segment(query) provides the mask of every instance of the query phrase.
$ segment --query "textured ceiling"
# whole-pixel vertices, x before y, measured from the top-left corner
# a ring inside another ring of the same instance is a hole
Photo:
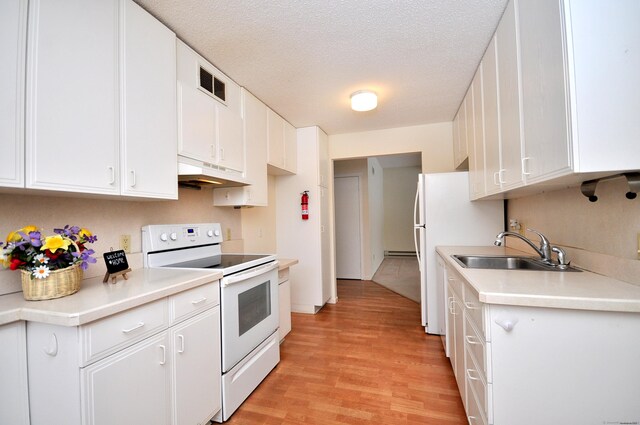
[[[452,119],[503,11],[506,0],[235,0],[222,1],[202,0],[135,0],[142,6],[173,30],[178,36],[239,84],[245,87],[296,127],[318,125],[330,134],[344,133],[448,121]],[[349,106],[349,94],[360,89],[372,89],[379,94],[378,108],[369,112],[353,112]]]

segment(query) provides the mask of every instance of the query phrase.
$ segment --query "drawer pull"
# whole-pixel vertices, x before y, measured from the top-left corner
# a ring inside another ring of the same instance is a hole
[[[479,307],[477,304],[469,302],[464,302],[465,307],[466,307],[470,310],[476,310],[480,309],[480,305]]]
[[[184,343],[184,336],[182,335],[178,335],[178,338],[180,342],[180,348],[178,349],[178,353],[183,354],[185,350]]]
[[[126,334],[130,333],[131,332],[144,326],[146,324],[143,322],[139,322],[137,325],[129,329],[123,329],[122,332]]]
[[[479,380],[479,378],[477,377],[472,376],[472,373],[476,373],[476,370],[472,369],[466,369],[467,377],[471,380]]]
[[[48,355],[52,357],[56,356],[58,352],[58,343],[57,338],[55,333],[52,333],[50,337],[49,343],[47,346],[43,347],[43,351]]]
[[[480,343],[476,337],[467,335],[466,337],[466,341],[470,344],[476,345]]]
[[[205,302],[208,299],[205,297],[203,297],[197,300],[192,301],[192,304],[195,305]]]
[[[162,359],[159,364],[161,365],[165,365],[166,361],[166,347],[163,345],[159,345],[160,350],[161,348],[162,354]]]
[[[468,419],[470,423],[477,423],[478,418],[475,416],[468,416]]]

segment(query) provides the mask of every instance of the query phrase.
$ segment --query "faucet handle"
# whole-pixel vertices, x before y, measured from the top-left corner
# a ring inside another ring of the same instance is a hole
[[[531,228],[527,228],[527,231],[537,234],[540,238],[541,246],[550,244],[549,243],[549,241],[546,236],[545,236],[540,232],[536,230]]]
[[[558,263],[558,267],[561,269],[565,269],[568,267],[569,263],[566,258],[566,252],[561,248],[556,246],[552,246],[551,251],[556,253],[557,255]]]

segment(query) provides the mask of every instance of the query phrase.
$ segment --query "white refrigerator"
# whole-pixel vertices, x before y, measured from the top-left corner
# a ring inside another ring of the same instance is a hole
[[[437,261],[436,246],[463,246],[492,245],[496,235],[504,229],[504,204],[503,200],[491,201],[469,201],[469,177],[468,172],[454,172],[450,173],[419,174],[414,210],[414,239],[420,272],[422,324],[428,334],[445,335],[445,322],[446,304],[443,279],[437,279]]]

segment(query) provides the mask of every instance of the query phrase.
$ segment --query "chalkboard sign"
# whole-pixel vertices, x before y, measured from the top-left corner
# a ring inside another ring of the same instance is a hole
[[[103,280],[103,282],[107,282],[110,276],[114,282],[117,275],[122,275],[126,280],[127,278],[126,273],[132,271],[129,267],[127,259],[124,250],[113,251],[107,252],[103,254],[107,271]]]

